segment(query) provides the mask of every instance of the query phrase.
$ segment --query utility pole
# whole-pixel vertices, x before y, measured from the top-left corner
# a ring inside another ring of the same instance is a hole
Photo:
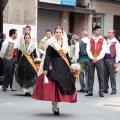
[[[3,0],[0,0],[0,34],[3,33]]]

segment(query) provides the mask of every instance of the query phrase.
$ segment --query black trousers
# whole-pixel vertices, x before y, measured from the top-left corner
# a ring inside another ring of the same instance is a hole
[[[4,70],[4,73],[3,86],[4,87],[8,88],[10,84],[10,88],[12,88],[13,76],[14,76],[15,66],[17,59],[15,58],[10,59],[12,60],[8,60],[3,58],[3,62],[4,68],[3,66]]]
[[[94,79],[95,67],[97,71],[98,80],[99,84],[99,92],[103,92],[104,90],[104,66],[103,59],[100,60],[95,63],[91,63],[93,62],[90,60],[88,70],[88,87],[89,91],[87,92],[92,93],[93,91]]]
[[[1,57],[0,60],[0,76],[3,76],[3,61]]]

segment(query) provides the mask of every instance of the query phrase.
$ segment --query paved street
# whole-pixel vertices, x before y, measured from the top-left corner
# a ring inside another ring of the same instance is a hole
[[[8,88],[8,92],[3,92],[1,86],[0,87],[0,120],[49,120],[74,120],[120,120],[120,75],[120,71],[118,71],[117,76],[117,94],[115,95],[111,95],[111,89],[109,89],[109,93],[104,95],[106,96],[103,98],[99,97],[98,92],[98,82],[96,77],[95,75],[94,93],[93,97],[85,97],[85,93],[78,93],[78,102],[76,103],[61,103],[59,104],[60,112],[61,115],[59,116],[54,116],[51,109],[51,102],[38,101],[31,98],[32,97],[27,97],[23,94],[15,91],[10,91]],[[76,84],[76,88],[79,89],[79,83],[77,80]]]

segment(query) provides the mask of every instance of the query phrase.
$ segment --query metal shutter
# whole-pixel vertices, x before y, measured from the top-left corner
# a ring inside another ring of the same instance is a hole
[[[38,44],[39,42],[45,35],[45,31],[48,29],[52,30],[53,32],[56,27],[61,25],[60,18],[60,12],[59,11],[55,11],[43,9],[38,9],[38,14],[37,29],[37,36]]]
[[[117,39],[120,37],[120,16],[116,16],[115,14],[114,19],[114,28],[116,32],[116,35],[115,35]]]

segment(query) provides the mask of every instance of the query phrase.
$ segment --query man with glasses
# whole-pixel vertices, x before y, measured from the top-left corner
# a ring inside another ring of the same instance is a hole
[[[111,91],[112,96],[114,94],[116,94],[116,76],[115,72],[118,65],[118,63],[120,60],[120,54],[119,56],[120,49],[120,45],[118,41],[115,37],[115,30],[111,29],[110,29],[108,33],[108,39],[105,41],[107,42],[105,54],[104,63],[104,93],[108,93],[109,85],[108,86],[109,79],[110,77],[112,92]]]

